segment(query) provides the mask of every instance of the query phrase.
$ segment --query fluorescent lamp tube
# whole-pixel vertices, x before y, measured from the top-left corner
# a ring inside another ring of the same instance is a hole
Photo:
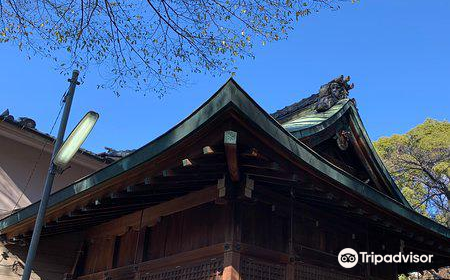
[[[87,113],[70,134],[57,153],[52,162],[60,168],[66,166],[76,153],[84,142],[93,128],[99,117],[98,113],[91,111]]]

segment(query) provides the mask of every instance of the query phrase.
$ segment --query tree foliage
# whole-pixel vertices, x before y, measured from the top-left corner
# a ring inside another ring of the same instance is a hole
[[[0,42],[9,42],[30,53],[54,59],[62,70],[67,72],[75,67],[84,69],[93,64],[101,66],[99,70],[106,82],[101,86],[109,86],[117,91],[126,86],[137,90],[151,88],[161,94],[169,87],[179,84],[188,73],[209,71],[215,74],[235,72],[233,64],[237,58],[252,57],[252,48],[255,43],[265,44],[269,42],[285,39],[296,20],[322,8],[337,9],[333,0],[271,0],[267,1],[251,0],[154,0],[138,1],[112,0],[0,0]]]
[[[419,212],[434,219],[443,224],[450,225],[449,215],[450,187],[450,123],[447,121],[439,121],[431,119],[427,119],[424,123],[417,126],[403,135],[394,135],[390,137],[382,137],[374,143],[376,149],[412,207]]]

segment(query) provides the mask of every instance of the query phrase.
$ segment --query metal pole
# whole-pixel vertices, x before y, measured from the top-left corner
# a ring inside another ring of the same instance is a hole
[[[29,248],[25,265],[24,271],[22,276],[22,280],[29,280],[30,276],[31,276],[32,266],[36,253],[44,220],[46,210],[53,183],[57,169],[53,162],[53,158],[61,147],[63,140],[68,120],[76,85],[78,84],[79,70],[74,70],[72,74],[72,78],[68,80],[70,84],[68,92],[64,99],[65,105],[57,137],[55,142],[50,164],[47,175],[39,207]]]

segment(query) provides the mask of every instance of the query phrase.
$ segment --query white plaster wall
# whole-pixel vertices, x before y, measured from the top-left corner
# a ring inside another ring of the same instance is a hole
[[[0,217],[4,216],[10,213],[21,193],[25,193],[19,201],[18,206],[23,207],[39,200],[41,195],[51,156],[49,151],[45,151],[37,163],[35,171],[27,187],[27,181],[40,154],[40,149],[26,145],[1,135],[0,137]],[[65,170],[63,174],[56,176],[52,192],[62,189],[71,183],[105,166],[102,162],[95,162],[95,159],[89,158],[85,155],[77,155],[78,158],[85,157],[87,163],[84,165],[76,162],[72,162],[69,169]]]

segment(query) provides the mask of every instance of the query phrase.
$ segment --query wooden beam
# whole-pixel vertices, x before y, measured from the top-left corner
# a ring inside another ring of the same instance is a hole
[[[250,159],[243,159],[240,164],[243,167],[250,168],[256,170],[260,169],[265,170],[275,171],[277,172],[282,171],[279,164],[275,162],[261,161],[254,160]]]
[[[175,198],[169,201],[138,211],[132,213],[119,218],[89,229],[87,235],[92,238],[92,236],[113,236],[125,233],[129,228],[133,228],[134,230],[138,230],[142,227],[151,226],[155,224],[161,217],[170,215],[203,204],[216,200],[218,196],[217,186],[216,185],[197,191],[193,192],[181,197]],[[141,221],[141,214],[142,216],[142,224]]]
[[[218,180],[217,186],[218,194],[218,198],[224,198],[226,195],[226,180],[225,175],[224,177]]]
[[[297,187],[298,186],[305,190],[310,190],[323,192],[323,188],[317,185],[313,185],[312,183],[304,182],[301,180],[299,180],[299,176],[296,174],[291,174],[289,173],[285,174],[279,171],[278,174],[267,174],[270,173],[266,171],[258,173],[244,171],[246,172],[242,172],[251,179],[258,182],[266,183],[274,185],[280,185],[288,187],[293,186]]]
[[[178,190],[173,188],[166,191],[162,191],[148,192],[124,192],[126,193],[120,192],[116,193],[109,198],[112,202],[128,203],[129,202],[134,204],[134,200],[139,201],[140,198],[146,202],[148,201],[163,202],[169,200],[175,196],[179,196],[187,193],[189,191],[183,190]],[[201,187],[200,183],[198,187]]]
[[[144,185],[150,185],[152,181],[151,177],[145,177],[144,180]]]
[[[47,228],[58,227],[59,225],[78,224],[82,224],[84,220],[85,221],[96,220],[105,220],[112,219],[119,216],[120,215],[120,211],[119,213],[109,213],[95,214],[88,216],[80,216],[82,217],[76,216],[74,217],[64,216],[55,220],[55,221],[48,223],[43,227]],[[126,214],[131,212],[129,211],[126,213],[121,212],[123,213],[121,214]]]
[[[368,212],[367,211],[360,208],[358,208],[354,211],[352,212],[360,216],[364,216],[368,215]]]
[[[162,172],[162,176],[165,177],[173,176],[175,175],[173,170],[169,169],[164,170]]]
[[[238,163],[237,146],[237,132],[229,130],[224,132],[224,140],[225,152],[228,168],[229,174],[230,172],[230,177],[233,182],[238,182],[240,178]]]
[[[173,214],[182,211],[213,201],[217,198],[217,189],[215,185],[210,187],[206,188],[172,200],[143,210],[142,222],[142,226],[146,226],[151,225],[153,221],[161,217]]]
[[[282,264],[288,264],[290,261],[290,255],[281,251],[277,251],[265,248],[251,244],[243,243],[239,243],[240,247],[240,253],[247,256],[253,257],[257,259],[265,260],[271,262]]]
[[[259,156],[259,154],[257,150],[258,149],[252,148],[249,153],[250,156],[257,157]]]
[[[156,203],[154,202],[145,202],[147,203],[142,203],[122,204],[123,205],[109,204],[105,203],[99,206],[86,206],[81,209],[81,213],[91,214],[96,213],[119,211],[126,209],[131,208],[131,209],[140,207],[140,209],[145,208],[149,207],[150,205]],[[165,202],[163,201],[159,201],[158,203]]]
[[[339,203],[342,207],[347,208],[354,207],[354,205],[352,205],[349,201],[345,200],[344,200]]]
[[[192,166],[193,164],[190,159],[186,158],[187,159],[183,159],[182,162],[183,167]]]
[[[95,280],[116,279],[136,279],[136,274],[137,276],[136,270],[134,265],[128,265],[130,266],[119,267],[121,268],[110,269],[103,271],[93,273],[77,277],[76,279],[79,280]]]
[[[214,154],[214,150],[209,146],[205,146],[204,148],[203,146],[203,154],[207,155],[212,154]]]
[[[350,136],[350,140],[358,157],[369,174],[370,178],[374,183],[377,188],[381,191],[386,191],[392,195],[393,195],[389,188],[384,188],[382,185],[389,185],[381,175],[381,180],[377,174],[378,173],[372,165],[369,160],[370,156],[364,151],[364,147],[363,140],[359,136],[356,129],[355,124],[350,120],[350,127],[351,131]],[[384,181],[384,184],[383,183],[380,181]]]
[[[244,196],[248,198],[252,198],[252,193],[254,189],[254,180],[249,178],[249,176],[246,176],[245,184],[244,189]]]
[[[302,183],[301,181],[294,179],[294,174],[290,173],[287,173],[280,170],[276,170],[257,168],[245,166],[240,165],[242,173],[245,173],[251,176],[258,176],[262,178],[275,179],[281,181],[289,182],[289,187],[292,183],[297,184]]]
[[[121,207],[108,208],[102,209],[104,208],[99,208],[96,210],[92,211],[79,211],[73,212],[68,216],[72,218],[79,217],[90,217],[95,216],[98,214],[114,213],[118,215],[119,216],[122,214],[126,214],[125,212],[135,211],[152,206],[159,203],[163,202],[165,201],[161,201],[155,202],[151,201],[147,203],[135,204],[130,204],[132,205],[127,204],[121,205]],[[52,223],[50,222],[51,223],[47,223],[47,225]]]
[[[270,161],[269,160],[269,159],[263,155],[255,148],[250,148],[250,149],[243,153],[241,153],[241,156],[245,157],[256,158],[262,160]]]
[[[381,217],[377,215],[372,215],[368,218],[375,222],[377,222],[381,220]]]
[[[168,177],[153,177],[151,185],[153,187],[160,186],[164,186],[178,184],[193,183],[203,181],[211,180],[213,181],[217,179],[222,177],[224,170],[222,171],[215,170],[214,172],[207,172],[192,170],[190,172],[175,174],[175,173]],[[139,184],[136,186],[144,186],[146,185]]]
[[[172,182],[157,183],[150,185],[141,185],[131,186],[127,187],[126,192],[128,194],[137,194],[148,195],[152,194],[157,195],[188,191],[201,189],[201,188],[209,186],[215,183],[221,176],[214,176],[216,177],[194,179],[188,180],[175,180]]]

